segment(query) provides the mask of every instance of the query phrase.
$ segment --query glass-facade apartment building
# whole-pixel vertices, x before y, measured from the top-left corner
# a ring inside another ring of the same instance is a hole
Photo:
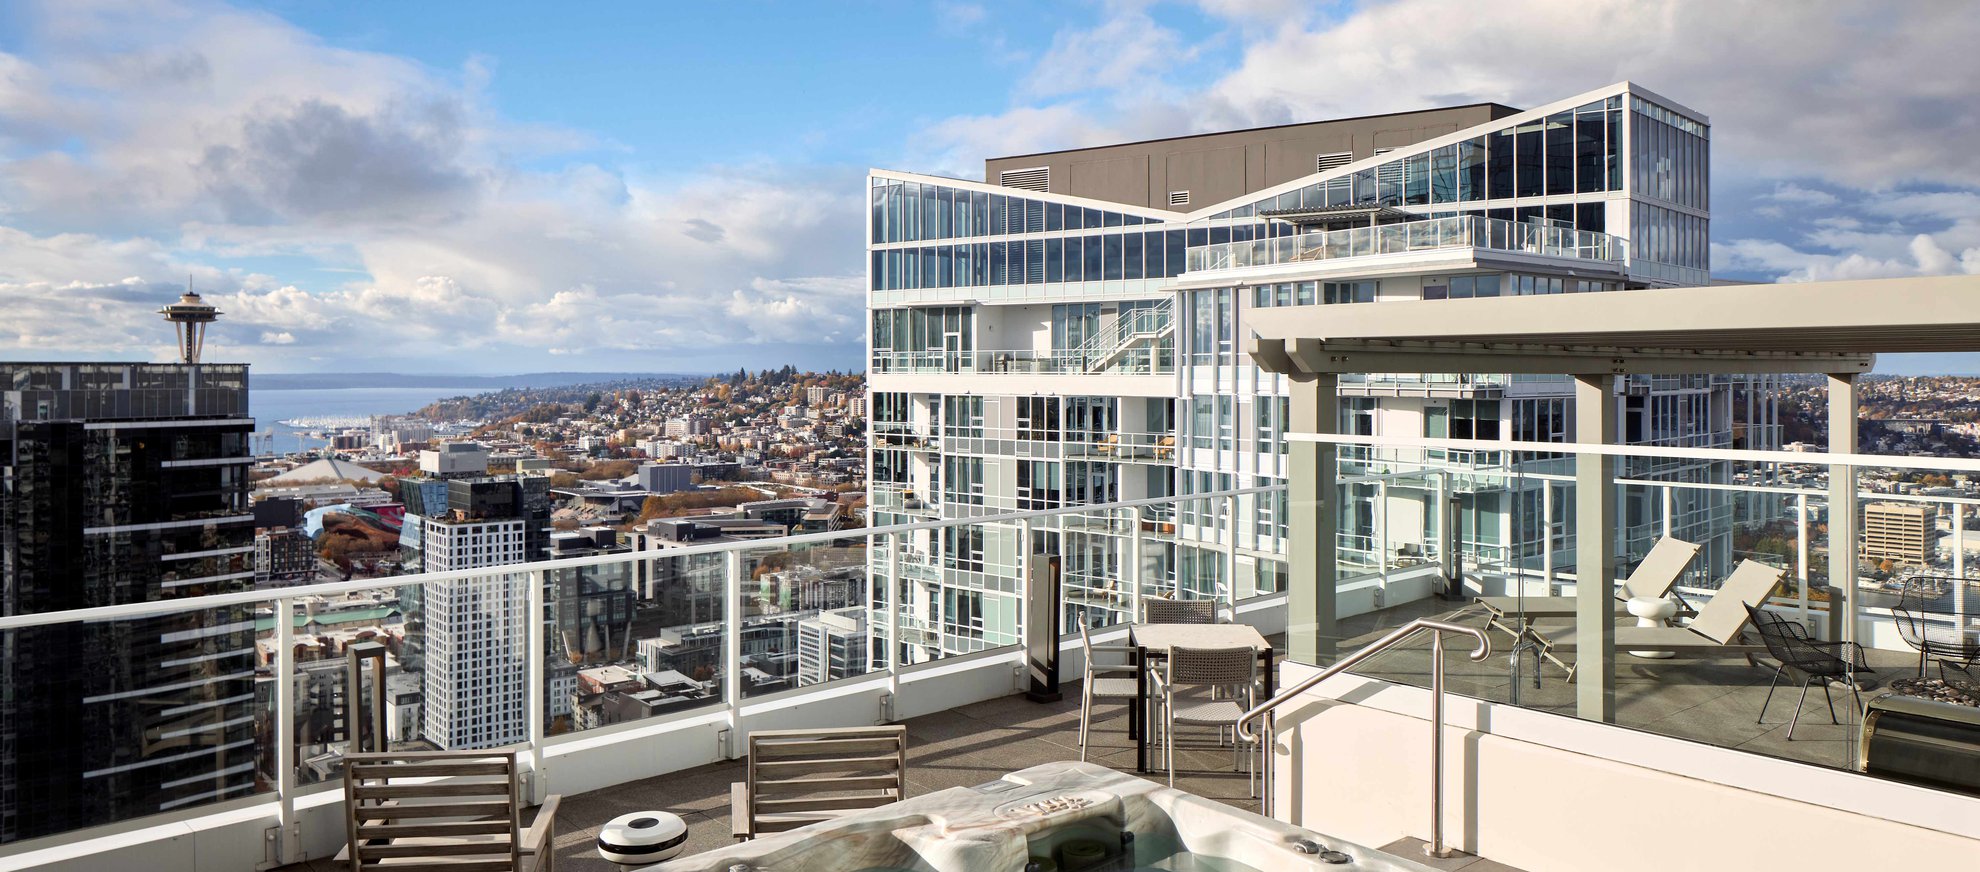
[[[221,364],[5,363],[0,372],[0,615],[11,616],[248,591],[254,587],[255,523],[248,506],[249,438],[247,366]],[[257,695],[254,609],[243,604],[149,617],[41,626],[0,633],[0,844],[248,795],[265,788],[256,765],[271,725]]]
[[[1527,111],[1490,104],[994,159],[986,167],[993,184],[877,170],[869,174],[870,501],[875,525],[1282,484],[1286,474],[1287,393],[1284,377],[1260,371],[1245,353],[1248,328],[1280,307],[1583,292],[1709,283],[1709,124],[1704,116],[1628,82]],[[1467,565],[1515,565],[1542,572],[1573,565],[1570,497],[1546,476],[1558,462],[1495,452],[1416,451],[1404,456],[1366,448],[1343,458],[1352,474],[1339,543],[1342,563],[1374,571],[1432,555],[1447,534]],[[1243,597],[1283,588],[1284,494],[1202,500],[1140,515],[1043,520],[1029,528],[1031,553],[1061,556],[1067,621],[1129,621],[1142,596]],[[903,660],[913,662],[1016,642],[1020,528],[993,524],[914,534],[895,554],[874,556],[873,657],[882,660],[896,607]],[[1416,372],[1343,380],[1343,433],[1565,442],[1572,394],[1566,378]],[[1717,376],[1656,376],[1625,381],[1617,432],[1632,444],[1766,448],[1779,442],[1766,382]],[[1696,580],[1718,578],[1731,559],[1731,504],[1710,490],[1684,490],[1660,505],[1638,498],[1623,506],[1625,556],[1668,532],[1704,545]],[[1729,475],[1721,463],[1634,460],[1629,474],[1710,483]],[[1469,487],[1467,471],[1532,471],[1520,488]],[[1139,589],[1123,589],[1121,568],[1132,562]]]

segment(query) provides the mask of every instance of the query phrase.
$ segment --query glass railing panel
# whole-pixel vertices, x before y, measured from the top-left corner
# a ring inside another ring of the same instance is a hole
[[[717,554],[671,557],[640,557],[617,563],[549,571],[545,600],[547,609],[545,653],[546,734],[558,735],[723,705],[728,620],[725,588],[727,556]]]
[[[416,587],[361,592],[338,597],[304,597],[287,601],[291,626],[295,667],[289,678],[294,687],[295,783],[304,785],[340,779],[344,759],[349,753],[437,749],[438,745],[423,739],[423,653],[427,646],[420,591]],[[257,613],[257,628],[272,680],[277,603],[266,603]],[[350,691],[355,674],[357,693]]]
[[[30,839],[163,813],[195,811],[202,806],[269,793],[276,780],[273,711],[275,675],[262,665],[273,653],[256,646],[254,608],[242,605],[145,617],[0,630],[0,775],[9,781],[1,794],[7,841]]]
[[[871,612],[868,550],[864,538],[851,538],[813,544],[751,548],[743,552],[741,586],[742,671],[744,696],[755,696],[864,675],[871,671]]]

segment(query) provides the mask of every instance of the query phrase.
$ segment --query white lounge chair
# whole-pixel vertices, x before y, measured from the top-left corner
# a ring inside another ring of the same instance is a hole
[[[1760,606],[1782,582],[1785,570],[1751,560],[1742,560],[1709,602],[1698,609],[1697,616],[1684,626],[1627,626],[1614,628],[1616,650],[1669,652],[1680,655],[1715,655],[1734,653],[1752,654],[1764,650],[1764,645],[1742,643],[1741,634],[1751,619],[1746,606]],[[1576,629],[1571,628],[1548,636],[1538,636],[1547,649],[1568,649],[1574,647]],[[1569,681],[1573,680],[1577,665],[1569,668]]]
[[[1668,595],[1681,575],[1700,549],[1699,545],[1667,536],[1657,543],[1615,591],[1617,612],[1633,597],[1663,597]],[[1535,620],[1543,618],[1574,618],[1577,614],[1577,596],[1517,597],[1513,596],[1486,596],[1475,599],[1488,613],[1488,625],[1517,636]]]

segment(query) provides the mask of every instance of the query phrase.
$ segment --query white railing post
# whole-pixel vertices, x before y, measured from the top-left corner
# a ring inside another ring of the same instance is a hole
[[[742,674],[742,598],[743,554],[739,549],[723,553],[725,572],[725,622],[727,629],[723,643],[724,700],[727,708],[728,742],[723,751],[727,758],[734,759],[739,748],[743,746],[741,711],[743,695]]]
[[[1014,632],[1021,649],[1026,648],[1031,628],[1029,620],[1035,616],[1031,614],[1032,525],[1030,518],[1022,518],[1018,520],[1017,582],[1017,625]],[[1019,690],[1029,686],[1029,655],[1021,653],[1015,677]],[[1058,641],[1055,636],[1049,643],[1055,647]]]
[[[1552,482],[1542,481],[1541,509],[1542,519],[1541,529],[1542,533],[1541,556],[1543,562],[1542,576],[1545,587],[1544,596],[1552,596],[1554,592],[1554,542],[1552,521],[1554,510],[1554,488]]]
[[[1667,538],[1673,535],[1673,511],[1674,505],[1673,488],[1667,485],[1661,488],[1661,499],[1663,519],[1662,528],[1662,535]]]
[[[1128,515],[1128,542],[1126,562],[1122,574],[1122,581],[1127,590],[1130,615],[1124,623],[1132,624],[1140,619],[1141,579],[1142,569],[1141,517],[1139,508],[1130,507],[1125,510]]]
[[[524,575],[529,588],[527,593],[526,624],[526,665],[527,685],[524,696],[526,700],[530,766],[530,794],[532,803],[539,803],[550,794],[546,781],[543,760],[545,729],[544,719],[550,692],[546,685],[546,649],[545,628],[546,608],[545,585],[548,574],[543,570],[534,570]]]
[[[1953,550],[1952,561],[1955,580],[1954,585],[1956,592],[1963,586],[1958,582],[1964,578],[1964,552],[1962,531],[1965,511],[1963,504],[1954,503],[1950,505],[1951,513],[1951,527]],[[1957,607],[1961,598],[1960,593],[1955,593],[1956,612],[1962,610]]]
[[[296,724],[294,628],[293,621],[294,601],[288,598],[278,598],[275,602],[275,749],[275,778],[278,801],[279,862],[290,863],[302,860],[299,824],[296,812]],[[357,694],[358,688],[347,688],[346,693]],[[346,725],[355,737],[356,725]]]
[[[1796,554],[1796,562],[1798,582],[1798,604],[1803,627],[1813,632],[1810,613],[1809,578],[1809,543],[1808,500],[1806,494],[1796,494],[1796,529],[1797,533]]]
[[[1224,529],[1225,535],[1224,562],[1225,587],[1230,601],[1232,621],[1236,619],[1237,583],[1237,547],[1238,533],[1237,500],[1236,495],[1226,495],[1223,499]]]
[[[1386,607],[1388,603],[1389,567],[1389,558],[1387,532],[1387,519],[1388,511],[1387,490],[1388,482],[1384,480],[1376,482],[1376,510],[1374,520],[1374,541],[1372,545],[1377,557],[1378,585],[1382,598],[1380,605]]]
[[[906,583],[900,576],[900,534],[892,533],[887,536],[887,556],[885,565],[888,588],[888,645],[884,660],[889,674],[888,685],[894,708],[898,709],[900,681],[901,624],[902,614],[905,609]]]

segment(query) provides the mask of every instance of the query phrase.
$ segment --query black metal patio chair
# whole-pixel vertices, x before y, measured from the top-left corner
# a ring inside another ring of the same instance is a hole
[[[1863,713],[1863,705],[1855,680],[1856,675],[1874,672],[1865,661],[1862,648],[1857,643],[1842,641],[1824,642],[1811,639],[1801,625],[1762,608],[1746,605],[1752,624],[1759,633],[1769,655],[1779,663],[1756,723],[1764,723],[1764,716],[1780,677],[1786,673],[1803,687],[1786,737],[1791,741],[1809,684],[1820,682],[1833,722],[1839,725],[1829,688],[1830,679],[1840,679],[1847,684],[1856,702],[1858,718]]]
[[[1980,658],[1980,631],[1967,624],[1980,616],[1980,582],[1973,579],[1936,577],[1918,577],[1907,582],[1892,612],[1902,640],[1919,652],[1919,677],[1924,678],[1927,659],[1935,659],[1940,663],[1940,679],[1946,679],[1946,663],[1952,662],[1963,678],[1969,676],[1976,660]],[[1955,610],[1954,602],[1964,599],[1965,610]]]

